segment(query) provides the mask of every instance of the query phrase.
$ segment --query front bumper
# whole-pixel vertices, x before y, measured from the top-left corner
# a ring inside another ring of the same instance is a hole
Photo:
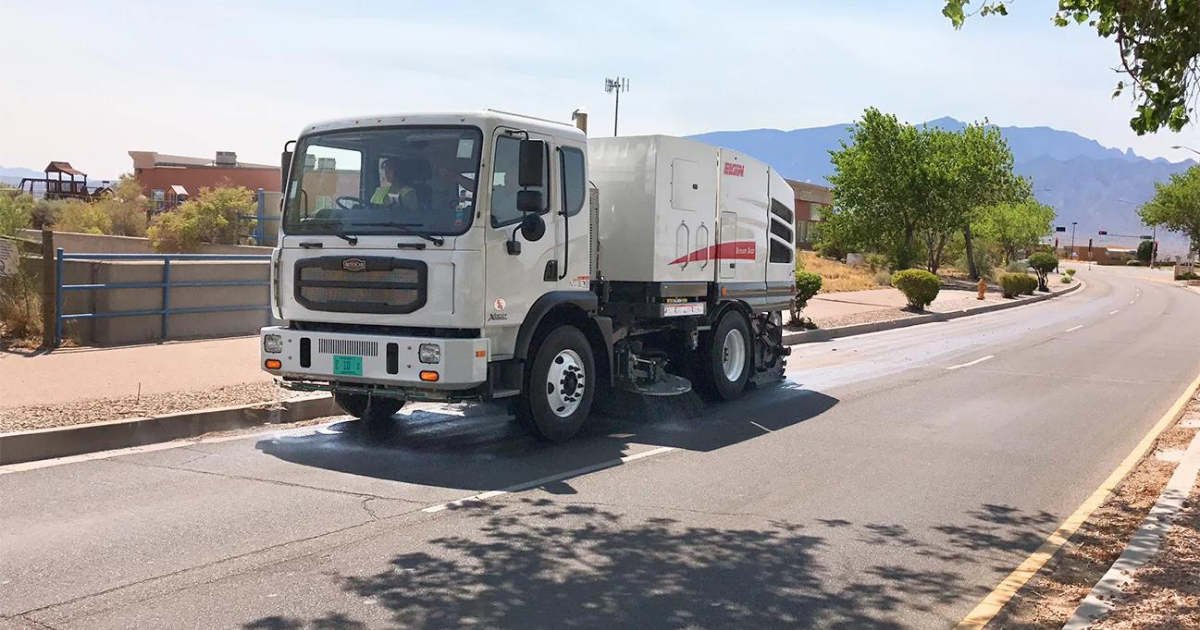
[[[489,348],[486,338],[459,339],[404,337],[302,331],[279,327],[267,327],[260,330],[260,341],[265,334],[278,335],[282,340],[282,352],[267,353],[260,342],[260,365],[266,371],[285,380],[297,381],[373,385],[413,390],[455,391],[475,388],[487,381]],[[421,344],[436,344],[440,349],[440,359],[435,363],[422,363],[418,357]],[[421,378],[422,372],[438,374],[436,381]],[[276,369],[266,368],[268,360],[277,360],[281,365]]]

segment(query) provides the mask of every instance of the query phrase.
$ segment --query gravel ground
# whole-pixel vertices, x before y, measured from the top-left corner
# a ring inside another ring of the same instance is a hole
[[[140,400],[135,396],[89,400],[59,405],[34,405],[0,410],[0,433],[81,424],[101,421],[151,416],[216,407],[234,406],[287,399],[297,395],[272,383],[254,383],[216,388],[208,390],[175,392],[142,396]]]
[[[1119,604],[1108,616],[1092,626],[1098,630],[1133,630],[1166,629],[1193,630],[1200,629],[1200,482],[1192,488],[1187,505],[1169,533],[1159,554],[1137,573],[1134,581]]]
[[[904,319],[932,312],[946,313],[968,309],[984,305],[1008,301],[998,296],[989,295],[982,301],[972,298],[949,301],[931,306],[926,313],[920,313],[900,308],[896,308],[862,312],[837,317],[817,318],[813,320],[817,327],[825,329],[867,323]]]
[[[1016,597],[986,626],[987,630],[1059,630],[1083,599],[1124,550],[1129,540],[1152,508],[1175,469],[1176,463],[1159,459],[1156,454],[1185,448],[1198,431],[1177,425],[1161,435],[1154,451],[1140,462],[1115,491],[1047,565],[1019,591]],[[1173,542],[1165,544],[1166,553],[1159,560],[1173,572],[1186,568],[1191,574],[1173,573],[1163,580],[1174,585],[1165,589],[1152,580],[1138,589],[1145,589],[1145,597],[1130,601],[1130,608],[1141,610],[1141,620],[1135,623],[1121,613],[1114,613],[1105,623],[1127,625],[1102,625],[1105,630],[1151,629],[1175,629],[1200,630],[1200,536],[1195,511],[1200,498],[1194,492],[1191,507],[1178,523],[1191,522],[1185,536],[1173,533],[1172,538],[1180,538],[1179,547]],[[1200,403],[1193,403],[1185,419],[1200,418]],[[1186,616],[1191,620],[1186,623],[1178,620]]]

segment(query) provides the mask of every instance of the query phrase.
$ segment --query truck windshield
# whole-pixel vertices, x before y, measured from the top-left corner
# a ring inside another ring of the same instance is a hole
[[[300,234],[357,235],[381,234],[460,235],[470,227],[474,214],[474,197],[480,162],[482,135],[475,127],[412,127],[404,128],[360,129],[309,135],[298,141],[289,181],[283,219],[285,233]]]

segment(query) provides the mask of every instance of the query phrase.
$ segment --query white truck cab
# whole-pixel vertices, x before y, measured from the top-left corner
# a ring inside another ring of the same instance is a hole
[[[517,416],[535,435],[554,440],[572,437],[586,419],[595,398],[614,386],[655,395],[687,392],[693,379],[715,398],[736,398],[750,382],[780,379],[787,350],[781,343],[779,315],[794,295],[793,198],[789,185],[766,165],[745,156],[692,141],[659,136],[591,140],[572,125],[494,111],[404,115],[340,120],[307,126],[284,157],[284,212],[272,269],[273,309],[286,325],[262,329],[262,367],[294,389],[331,391],[344,410],[371,423],[385,422],[408,400],[511,399]]]

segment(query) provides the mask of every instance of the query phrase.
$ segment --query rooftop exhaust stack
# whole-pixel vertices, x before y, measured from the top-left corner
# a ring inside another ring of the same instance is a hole
[[[588,115],[583,108],[579,108],[572,112],[572,120],[579,129],[586,135],[588,130],[587,127],[588,119]]]
[[[236,152],[228,151],[217,151],[214,163],[218,166],[229,167],[235,167],[237,164],[237,157]]]

